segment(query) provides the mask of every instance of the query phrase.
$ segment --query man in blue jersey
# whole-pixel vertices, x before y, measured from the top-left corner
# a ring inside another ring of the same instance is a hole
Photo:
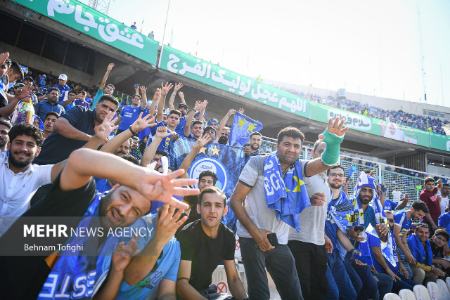
[[[412,270],[408,264],[415,265],[416,261],[409,248],[406,240],[406,236],[411,227],[413,219],[423,219],[428,212],[428,208],[424,202],[420,200],[416,200],[408,210],[403,210],[395,213],[394,216],[395,225],[394,228],[394,235],[395,241],[399,249],[400,259],[403,264],[408,272],[410,277],[414,276]]]
[[[118,133],[128,129],[139,116],[142,111],[145,115],[149,112],[145,109],[147,104],[146,87],[144,86],[140,86],[136,89],[136,93],[132,99],[131,105],[127,105],[123,106],[119,117],[118,124],[119,124],[118,129]]]
[[[71,89],[71,87],[67,84],[68,78],[69,77],[65,74],[60,74],[58,78],[58,83],[53,86],[58,89],[60,93],[59,94],[59,99],[58,103],[61,104],[62,104],[64,100],[68,97],[68,93]]]

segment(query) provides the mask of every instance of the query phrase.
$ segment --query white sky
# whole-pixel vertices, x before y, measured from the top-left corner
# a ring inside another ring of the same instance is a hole
[[[214,62],[239,73],[255,77],[260,76],[264,79],[336,90],[340,87],[352,92],[416,101],[423,100],[424,82],[429,104],[450,106],[450,0],[343,0],[339,1],[327,0],[279,0],[275,1],[237,0],[218,1],[214,0],[171,0],[167,23],[165,42],[176,48]],[[136,21],[139,30],[146,34],[153,30],[157,41],[162,41],[168,0],[111,0],[109,15],[128,24]],[[423,56],[425,76],[421,74]]]

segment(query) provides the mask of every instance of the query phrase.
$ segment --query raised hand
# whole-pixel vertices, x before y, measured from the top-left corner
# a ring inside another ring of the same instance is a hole
[[[185,98],[184,99],[184,94],[181,90],[180,92],[179,90],[178,95],[180,98],[180,99],[184,100]]]
[[[228,116],[231,116],[235,114],[236,113],[236,109],[229,109],[227,113]]]
[[[208,104],[208,102],[206,99],[202,101],[201,106],[201,110],[204,111],[205,111]]]
[[[195,147],[199,148],[200,149],[210,142],[212,140],[212,136],[208,133],[205,134],[196,140]]]
[[[179,82],[175,84],[174,88],[174,92],[176,93],[184,86],[183,83]]]
[[[334,134],[340,137],[345,135],[345,134],[348,129],[349,128],[345,127],[345,117],[334,117],[329,120],[327,129],[328,131],[329,132]]]
[[[156,228],[155,239],[157,241],[162,243],[160,244],[165,244],[173,237],[180,226],[187,220],[188,216],[186,215],[182,216],[182,211],[177,209],[173,206],[165,204],[159,210]]]
[[[161,88],[161,92],[162,96],[166,96],[171,89],[172,89],[174,85],[172,83],[168,82],[167,82],[163,84],[162,84]]]
[[[162,139],[170,135],[169,131],[168,133],[168,128],[165,126],[161,126],[157,128],[155,135],[155,137],[161,138]]]
[[[155,91],[154,95],[153,96],[153,101],[158,101],[161,95],[161,88],[157,88]]]
[[[197,179],[177,179],[185,173],[184,169],[180,169],[165,175],[159,173],[152,170],[145,169],[146,174],[136,183],[134,188],[149,200],[157,200],[163,202],[180,209],[185,210],[189,208],[188,204],[179,201],[173,196],[182,196],[197,195],[200,193],[199,189],[191,188],[185,186],[191,186],[197,183]]]
[[[238,112],[242,114],[244,114],[245,110],[242,106],[241,108],[239,108]]]
[[[194,106],[194,110],[197,112],[201,110],[202,106],[202,101],[200,100],[196,100]]]
[[[102,123],[94,127],[95,135],[98,138],[106,142],[113,131],[117,129],[118,125],[115,125],[115,123],[113,120],[115,113],[113,112],[109,112],[105,117]]]
[[[144,95],[146,95],[147,90],[145,86],[141,85],[140,84],[139,89],[140,94],[143,98]]]
[[[115,64],[113,63],[109,63],[107,67],[107,71],[112,71],[112,70],[115,66]]]
[[[131,126],[134,133],[135,132],[139,132],[148,127],[153,127],[157,125],[158,124],[153,121],[155,121],[155,117],[153,117],[149,114],[145,115],[147,116],[142,117],[143,113],[142,111],[139,115],[139,116]]]
[[[112,269],[117,272],[123,272],[130,262],[132,257],[135,252],[137,248],[137,243],[135,238],[134,238],[130,240],[128,244],[122,241],[118,245],[112,256]]]

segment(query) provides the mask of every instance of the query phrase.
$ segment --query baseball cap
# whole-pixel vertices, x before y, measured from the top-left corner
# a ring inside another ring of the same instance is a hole
[[[10,64],[10,68],[14,69],[14,71],[20,74],[20,76],[19,80],[23,80],[24,76],[24,73],[22,69],[17,61],[12,60]]]
[[[68,81],[66,80],[68,80],[68,76],[65,74],[60,74],[58,78],[60,80]]]

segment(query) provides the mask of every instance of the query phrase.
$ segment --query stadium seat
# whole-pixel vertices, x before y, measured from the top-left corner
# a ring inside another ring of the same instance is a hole
[[[450,292],[448,288],[446,283],[441,279],[438,279],[436,282],[440,290],[442,295],[443,295],[445,299],[450,299]]]
[[[428,282],[427,285],[427,287],[431,300],[447,300],[436,283],[434,282]]]
[[[401,299],[397,294],[393,293],[388,293],[384,295],[383,300],[401,300]]]
[[[416,298],[414,294],[411,290],[407,289],[402,289],[401,291],[400,289],[399,295],[401,299],[402,300],[416,300]]]
[[[418,284],[419,285],[415,285],[413,289],[416,299],[425,300],[431,300],[431,298],[426,287],[422,285]]]

